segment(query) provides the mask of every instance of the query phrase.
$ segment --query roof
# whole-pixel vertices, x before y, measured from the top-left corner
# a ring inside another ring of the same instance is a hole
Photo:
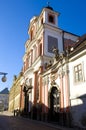
[[[53,8],[48,5],[47,7],[44,7],[49,9],[52,10],[53,10]]]
[[[86,40],[86,34],[85,34],[80,37],[79,38],[76,43],[74,47],[75,48],[79,46],[81,43],[82,45],[82,42]]]
[[[73,51],[71,51],[69,57],[72,57],[80,53],[81,51],[86,50],[86,34],[83,35],[78,39],[73,47]],[[85,51],[85,53],[86,53],[86,52]]]
[[[9,94],[9,92],[8,88],[4,88],[6,89],[3,89],[0,93],[1,94]]]

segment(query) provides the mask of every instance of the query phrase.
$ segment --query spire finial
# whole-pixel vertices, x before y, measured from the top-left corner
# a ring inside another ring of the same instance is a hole
[[[49,0],[47,3],[48,7],[49,7],[50,4]]]
[[[45,7],[51,10],[52,10],[54,9],[50,6],[50,2],[48,0],[47,5],[49,6]]]

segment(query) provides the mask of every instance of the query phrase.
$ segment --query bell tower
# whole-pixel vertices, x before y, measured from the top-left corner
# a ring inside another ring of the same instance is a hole
[[[54,11],[52,7],[50,5],[49,7],[49,3],[48,6],[47,6],[44,8],[43,8],[42,12],[44,20],[43,23],[47,24],[51,26],[55,26],[58,27],[58,19],[59,13]]]

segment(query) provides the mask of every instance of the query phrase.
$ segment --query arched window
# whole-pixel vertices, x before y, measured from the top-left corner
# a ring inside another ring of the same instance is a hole
[[[43,17],[41,20],[41,24],[43,24]]]
[[[55,16],[51,14],[48,14],[48,22],[55,24]]]
[[[39,44],[38,49],[38,56],[41,56],[42,54],[42,44]]]
[[[31,42],[33,38],[33,30],[31,30]]]
[[[35,35],[35,27],[34,25],[31,29],[30,34],[30,38],[32,41]]]

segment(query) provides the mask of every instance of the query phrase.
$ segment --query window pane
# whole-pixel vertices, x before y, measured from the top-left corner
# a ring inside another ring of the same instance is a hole
[[[81,70],[81,63],[78,67],[79,70]]]
[[[78,79],[78,73],[75,73],[75,80],[77,83]]]
[[[82,76],[82,68],[81,64],[78,65],[74,67],[75,78],[75,82],[78,82],[82,81],[83,77]]]
[[[79,81],[82,81],[82,73],[83,72],[79,71]]]
[[[75,71],[77,71],[77,67],[74,67]]]

